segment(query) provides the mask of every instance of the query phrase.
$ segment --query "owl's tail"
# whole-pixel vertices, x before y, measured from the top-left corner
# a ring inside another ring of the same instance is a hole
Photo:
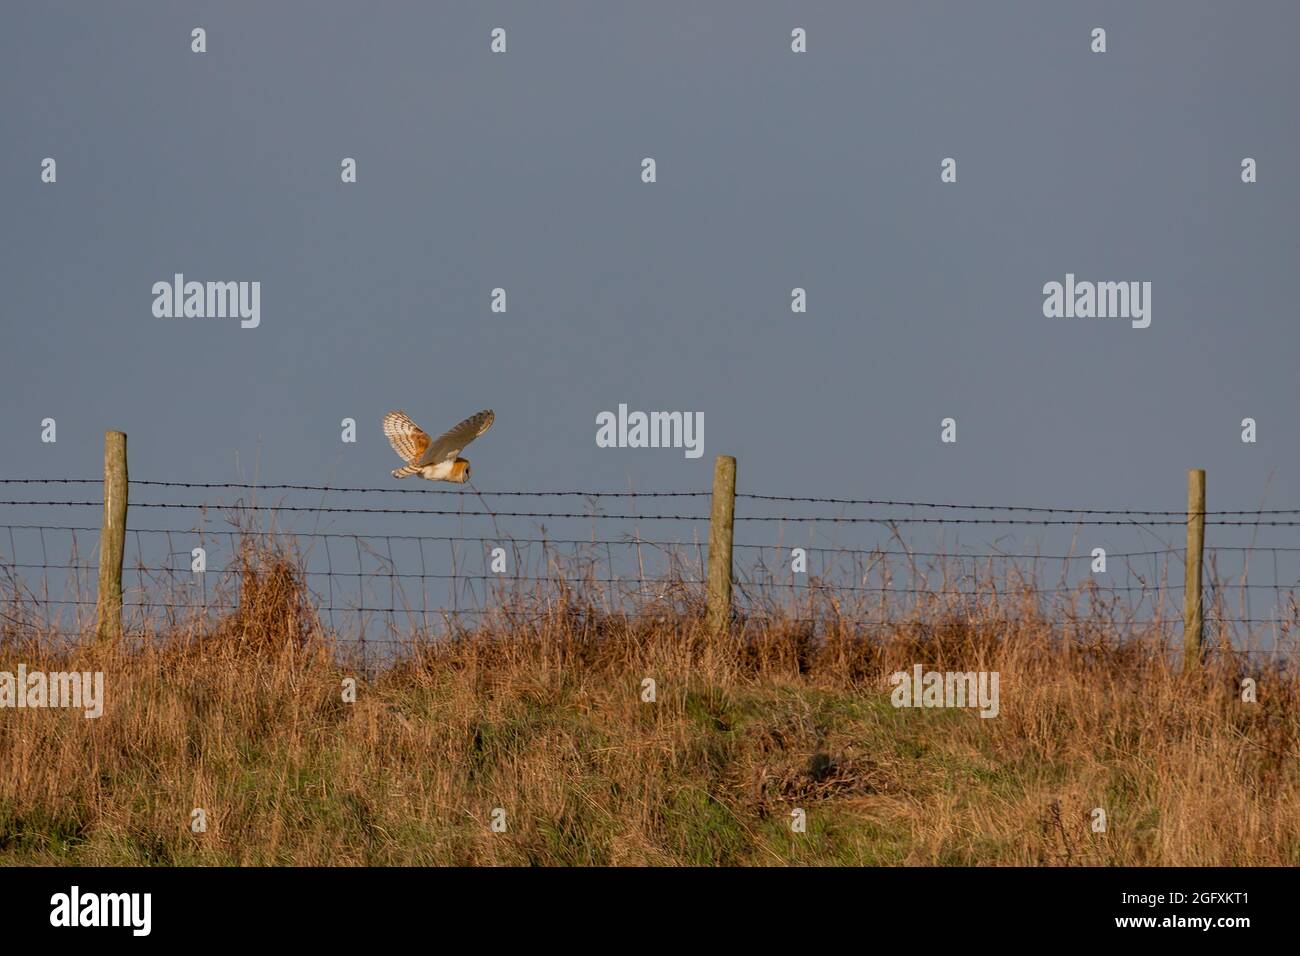
[[[405,478],[420,473],[421,469],[418,465],[409,464],[392,471],[393,478]]]

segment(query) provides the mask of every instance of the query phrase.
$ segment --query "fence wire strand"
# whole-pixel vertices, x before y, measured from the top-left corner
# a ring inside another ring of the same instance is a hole
[[[484,619],[522,594],[585,592],[609,614],[635,608],[688,609],[700,601],[707,563],[698,528],[709,521],[708,514],[630,512],[639,499],[708,499],[710,491],[477,491],[469,509],[461,489],[130,480],[132,486],[178,492],[235,491],[235,500],[131,501],[130,509],[198,516],[193,527],[129,526],[133,548],[124,612],[137,629],[177,623],[186,612],[206,616],[239,612],[246,540],[279,541],[292,551],[317,612],[330,631],[367,643],[399,642],[401,632],[429,633],[435,622]],[[794,622],[828,596],[857,603],[844,616],[864,626],[884,626],[938,599],[974,613],[1023,594],[1053,602],[1065,621],[1079,601],[1121,616],[1130,626],[1180,626],[1182,548],[1171,543],[1109,552],[1109,570],[1098,574],[1091,551],[907,547],[899,529],[906,526],[1107,527],[1155,537],[1153,529],[1186,526],[1185,511],[1098,509],[736,493],[737,503],[790,504],[800,513],[735,514],[737,528],[777,529],[776,539],[740,541],[733,546],[737,613],[779,612]],[[35,509],[103,508],[98,499],[0,499],[0,507],[20,509],[11,524],[0,524],[8,551],[0,550],[0,626],[40,626],[55,633],[64,623],[62,609],[72,611],[75,634],[88,625],[82,609],[94,608],[94,549],[82,547],[100,534],[97,526],[32,520]],[[1206,623],[1222,629],[1263,626],[1279,640],[1300,628],[1296,597],[1300,544],[1224,543],[1206,547]],[[335,501],[307,505],[266,499],[298,493],[357,495],[387,494],[460,496],[458,508],[362,506]],[[356,532],[320,526],[323,516],[456,519],[461,533]],[[1205,511],[1206,527],[1293,528],[1300,508]],[[696,530],[688,537],[597,534],[597,523],[683,523]],[[487,498],[584,498],[586,510],[493,510]],[[591,536],[555,535],[536,527],[517,535],[500,531],[497,521],[589,522]],[[824,541],[829,526],[877,528],[887,536],[867,548]],[[0,478],[3,486],[102,486],[102,479]],[[317,518],[311,529],[263,528],[248,523],[301,514]],[[785,541],[784,525],[809,526],[812,542]],[[462,525],[476,519],[490,519],[493,533],[470,533]],[[202,547],[209,563],[202,573],[191,568],[192,549]],[[1265,596],[1272,607],[1261,617],[1254,603]],[[604,498],[626,503],[610,513],[602,508]],[[808,565],[800,572],[792,566],[796,549]],[[1271,566],[1272,582],[1249,579]],[[858,506],[892,513],[844,513]],[[22,601],[38,612],[23,618]]]

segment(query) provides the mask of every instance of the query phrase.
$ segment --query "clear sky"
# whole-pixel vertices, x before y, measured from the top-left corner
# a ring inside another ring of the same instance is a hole
[[[5,234],[0,434],[4,477],[99,475],[104,428],[128,431],[133,478],[396,485],[379,418],[395,407],[437,432],[483,407],[496,409],[496,426],[468,451],[478,489],[707,489],[716,453],[736,454],[742,491],[1105,508],[1183,508],[1186,468],[1208,468],[1210,508],[1295,507],[1300,500],[1300,334],[1295,307],[1300,213],[1300,6],[1290,2],[988,3],[223,2],[9,4],[0,16],[0,220]],[[261,326],[242,330],[236,320],[154,318],[151,286],[180,272],[189,279],[261,282]],[[704,413],[704,453],[596,447],[596,414],[619,407]],[[1070,273],[1082,280],[1151,282],[1151,323],[1043,316],[1043,286]],[[359,422],[356,444],[339,441],[343,417]],[[957,419],[957,443],[940,443],[942,418]],[[342,158],[357,159],[358,182],[340,182]],[[193,27],[207,29],[207,53],[190,52]],[[57,160],[57,184],[41,183],[42,158]],[[1242,158],[1258,161],[1258,183],[1241,182]],[[807,313],[791,313],[792,288],[807,289]],[[1090,52],[1092,28],[1106,28],[1107,52]],[[793,28],[806,28],[808,53],[791,52]],[[494,287],[506,289],[508,312],[489,311]],[[1257,420],[1258,442],[1240,441],[1244,417]],[[57,419],[57,443],[40,442],[45,417]],[[490,52],[494,27],[506,29],[507,53]],[[957,183],[940,182],[944,158],[957,160]],[[657,183],[641,182],[643,158],[656,159]]]

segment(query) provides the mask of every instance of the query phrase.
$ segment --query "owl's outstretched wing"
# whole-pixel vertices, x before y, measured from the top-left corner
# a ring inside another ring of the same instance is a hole
[[[492,410],[483,410],[469,417],[433,441],[421,458],[419,463],[423,465],[435,464],[442,461],[454,460],[468,444],[488,430],[494,422],[494,414]]]
[[[403,411],[390,411],[383,418],[383,431],[395,451],[404,461],[414,464],[426,454],[431,442],[430,436],[415,424]]]

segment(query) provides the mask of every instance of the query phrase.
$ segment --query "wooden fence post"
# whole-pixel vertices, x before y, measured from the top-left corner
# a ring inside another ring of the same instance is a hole
[[[731,456],[720,455],[716,457],[712,493],[707,594],[707,616],[710,633],[720,633],[726,629],[730,620],[732,593],[732,563],[736,466],[736,459]]]
[[[102,531],[101,529],[96,621],[97,638],[101,641],[117,641],[122,635],[122,576],[128,500],[128,479],[125,432],[107,431],[105,435]]]
[[[1202,595],[1202,576],[1205,511],[1205,487],[1206,473],[1204,469],[1191,469],[1188,473],[1188,497],[1185,566],[1185,591],[1183,669],[1186,674],[1198,669],[1202,661],[1203,620]]]

